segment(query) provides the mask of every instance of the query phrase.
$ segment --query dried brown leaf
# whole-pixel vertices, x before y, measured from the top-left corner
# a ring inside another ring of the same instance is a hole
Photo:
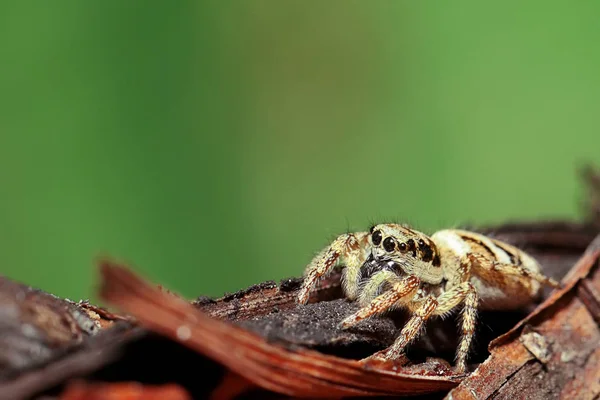
[[[436,362],[424,363],[416,367],[406,368],[400,365],[364,365],[358,361],[339,358],[304,349],[291,349],[268,343],[261,337],[233,324],[213,318],[183,300],[165,294],[124,267],[106,261],[101,267],[103,280],[101,294],[102,298],[135,317],[143,326],[181,343],[224,365],[232,371],[258,386],[276,392],[293,396],[334,398],[356,396],[423,394],[447,390],[457,385],[461,378],[453,375],[446,365]]]

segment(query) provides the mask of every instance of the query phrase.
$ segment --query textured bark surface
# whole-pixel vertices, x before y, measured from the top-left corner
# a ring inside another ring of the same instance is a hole
[[[544,302],[521,312],[503,313],[493,312],[481,314],[468,376],[454,376],[451,367],[457,340],[456,322],[453,318],[428,324],[426,335],[408,351],[407,358],[395,363],[362,363],[359,359],[385,348],[393,341],[406,316],[399,312],[367,321],[350,330],[341,332],[336,325],[357,306],[343,299],[337,272],[322,282],[305,307],[294,303],[301,280],[293,277],[278,283],[266,282],[217,299],[201,297],[191,302],[141,279],[126,268],[107,261],[101,267],[103,279],[102,297],[123,314],[115,314],[85,302],[74,303],[0,277],[0,399],[131,399],[142,398],[186,399],[191,398],[388,397],[406,396],[422,399],[494,399],[513,398],[542,399],[600,399],[600,270],[598,266],[600,239],[593,240],[600,229],[600,177],[589,169],[584,173],[590,190],[586,205],[587,223],[564,222],[516,223],[486,228],[471,228],[517,245],[539,258],[546,274],[562,281],[562,289],[545,293]]]
[[[558,279],[571,269],[569,285],[552,295],[543,306],[551,310],[539,309],[523,323],[491,344],[491,357],[486,349],[490,340],[514,327],[527,313],[490,313],[482,315],[471,376],[465,379],[453,375],[449,365],[455,349],[456,327],[452,318],[428,326],[428,333],[408,354],[408,359],[398,363],[365,365],[355,360],[387,347],[393,340],[403,322],[402,313],[374,319],[351,331],[339,331],[336,324],[357,306],[342,299],[338,274],[333,274],[321,284],[308,305],[299,307],[295,302],[300,279],[288,279],[278,283],[268,282],[216,299],[200,298],[190,303],[165,290],[148,284],[125,269],[114,265],[105,265],[104,297],[138,320],[110,313],[87,303],[73,303],[4,279],[1,286],[2,333],[0,341],[3,350],[0,380],[0,398],[15,399],[46,392],[47,398],[80,398],[110,392],[117,398],[127,398],[133,392],[195,398],[276,397],[282,395],[315,397],[416,395],[439,398],[500,398],[525,393],[531,398],[593,398],[598,395],[598,363],[599,275],[594,244],[575,267],[571,268],[592,239],[594,228],[570,223],[515,224],[484,231],[528,249],[541,260],[547,273]],[[83,377],[90,381],[123,382],[119,385],[100,386],[79,382]]]
[[[495,338],[490,345],[490,356],[485,350],[489,341],[479,336],[479,359],[471,366],[473,371],[466,379],[454,375],[447,360],[452,357],[456,339],[455,328],[429,326],[427,338],[406,359],[396,363],[365,363],[355,360],[387,346],[393,339],[402,318],[380,318],[355,331],[341,332],[335,327],[356,305],[339,299],[339,276],[333,275],[326,281],[307,306],[299,306],[294,303],[298,283],[291,279],[281,284],[267,283],[215,300],[201,299],[193,304],[203,312],[195,312],[177,298],[164,296],[125,269],[114,265],[106,265],[104,271],[106,282],[103,293],[105,298],[138,318],[143,325],[216,360],[231,371],[211,393],[216,398],[232,397],[256,387],[289,396],[338,398],[345,396],[425,396],[429,398],[504,398],[517,396],[521,398],[594,398],[600,394],[597,383],[600,379],[597,350],[600,346],[600,334],[597,323],[598,299],[595,294],[600,283],[597,262],[600,251],[600,239],[595,239],[571,269],[562,263],[556,253],[548,255],[553,276],[559,277],[568,270],[562,289],[552,292],[546,300],[528,315],[496,313],[482,316],[482,321],[497,322],[490,331]],[[203,319],[209,315],[220,320]],[[278,305],[270,307],[270,298]],[[559,232],[555,225],[551,232]],[[447,359],[438,357],[446,353]]]

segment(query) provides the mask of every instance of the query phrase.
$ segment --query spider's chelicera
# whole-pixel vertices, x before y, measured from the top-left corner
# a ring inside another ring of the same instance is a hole
[[[469,349],[474,332],[477,309],[512,310],[529,304],[541,294],[542,284],[558,287],[557,282],[541,274],[538,262],[528,254],[511,245],[483,235],[462,230],[444,230],[436,232],[430,237],[406,226],[395,224],[380,224],[372,227],[368,232],[358,232],[341,235],[317,255],[307,267],[304,280],[298,299],[299,303],[306,303],[315,284],[339,262],[343,262],[342,281],[346,298],[358,301],[362,308],[342,321],[341,326],[346,329],[364,319],[394,308],[406,308],[411,315],[393,345],[384,352],[384,359],[396,359],[403,353],[406,346],[417,337],[426,320],[433,316],[442,316],[462,305],[462,334],[456,357],[456,371],[464,374]]]

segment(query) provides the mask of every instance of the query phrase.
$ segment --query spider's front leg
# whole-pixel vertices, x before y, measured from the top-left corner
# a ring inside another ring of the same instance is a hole
[[[346,329],[371,316],[382,313],[404,302],[410,301],[418,289],[420,284],[420,280],[415,275],[411,275],[407,277],[392,283],[391,288],[386,291],[382,294],[376,297],[365,306],[361,308],[354,314],[343,320],[340,325],[342,329]],[[388,271],[380,271],[371,278],[372,280],[377,278],[381,274],[392,274]],[[391,276],[397,278],[396,274]]]
[[[466,362],[470,347],[475,331],[477,312],[479,297],[475,288],[470,282],[464,281],[438,297],[438,306],[434,312],[435,315],[443,316],[448,313],[463,303],[462,318],[462,333],[460,343],[456,355],[456,369],[457,373],[462,374],[466,371]]]
[[[387,351],[384,356],[387,359],[397,359],[403,354],[405,349],[408,344],[419,336],[423,326],[429,317],[435,315],[439,315],[443,316],[461,304],[464,304],[463,312],[462,331],[461,339],[457,353],[456,369],[458,374],[463,374],[466,369],[466,360],[475,329],[475,322],[477,311],[478,296],[476,291],[472,284],[468,282],[463,282],[443,294],[436,299],[430,296],[425,299],[415,311],[403,328],[399,336],[394,343]]]
[[[404,326],[394,344],[385,352],[384,357],[385,359],[390,360],[397,359],[403,354],[405,349],[408,344],[418,337],[425,323],[434,312],[438,306],[438,302],[434,297],[430,296],[423,300]]]
[[[304,304],[308,301],[310,293],[320,278],[326,274],[331,270],[338,260],[343,259],[346,263],[343,275],[343,282],[345,291],[348,298],[352,299],[356,298],[358,291],[358,286],[359,272],[362,265],[365,260],[365,248],[369,243],[369,232],[358,232],[341,235],[317,255],[306,268],[305,277],[298,298],[299,303]]]

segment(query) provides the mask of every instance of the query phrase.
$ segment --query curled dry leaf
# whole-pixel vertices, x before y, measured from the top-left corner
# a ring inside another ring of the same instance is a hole
[[[293,349],[269,343],[258,335],[233,324],[213,318],[182,299],[168,296],[122,266],[106,262],[101,266],[104,283],[101,293],[103,298],[135,317],[145,327],[181,343],[217,361],[249,382],[266,389],[291,396],[336,398],[350,396],[421,394],[447,390],[457,385],[461,378],[453,375],[446,365],[436,362],[424,363],[416,367],[406,368],[402,366],[376,365],[364,366],[360,362],[327,355],[315,351],[299,348]]]

